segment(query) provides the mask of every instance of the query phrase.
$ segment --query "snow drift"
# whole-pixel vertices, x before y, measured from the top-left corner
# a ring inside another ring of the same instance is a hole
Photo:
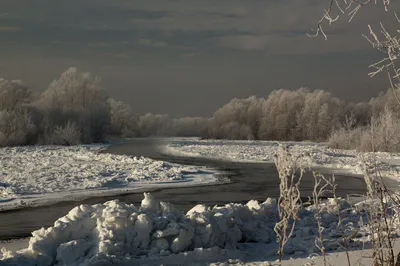
[[[211,208],[204,205],[198,205],[189,210],[185,215],[171,204],[157,201],[150,193],[145,193],[140,208],[116,200],[91,206],[83,205],[74,208],[65,216],[57,220],[52,227],[47,229],[43,228],[32,233],[28,248],[14,253],[2,249],[2,265],[100,265],[119,264],[135,260],[141,261],[156,258],[176,258],[180,256],[206,259],[209,255],[213,256],[207,259],[212,260],[231,250],[235,250],[240,242],[252,242],[271,243],[275,242],[275,234],[273,228],[277,220],[277,206],[275,200],[268,198],[263,204],[251,199],[246,205],[230,203],[224,206]],[[313,207],[302,210],[293,238],[285,249],[288,254],[314,252],[313,243],[318,232],[316,228]],[[337,218],[333,211],[338,208],[345,210],[348,206],[347,202],[341,199],[338,205],[333,199],[322,205],[322,223],[325,228],[324,233],[327,239],[327,250],[337,249],[341,235],[337,226]],[[350,210],[344,214],[349,229],[357,227],[357,221],[364,216],[359,212]]]

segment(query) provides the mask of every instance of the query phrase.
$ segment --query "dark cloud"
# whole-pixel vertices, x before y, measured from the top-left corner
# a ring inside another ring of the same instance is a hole
[[[170,113],[175,116],[196,115],[210,115],[216,108],[234,97],[246,97],[252,95],[265,96],[275,88],[296,88],[302,86],[326,89],[339,96],[354,100],[365,100],[388,86],[383,78],[368,79],[368,65],[380,57],[362,37],[360,33],[367,33],[367,24],[378,27],[381,20],[390,29],[395,29],[396,21],[390,13],[382,11],[382,6],[371,6],[363,9],[350,25],[344,19],[325,31],[329,34],[329,40],[307,38],[306,34],[316,23],[328,3],[324,1],[306,0],[265,1],[253,0],[138,0],[134,1],[86,0],[61,1],[57,0],[2,0],[0,4],[0,76],[7,78],[22,78],[38,90],[43,89],[53,79],[69,66],[74,65],[101,76],[113,96],[131,103],[138,112],[153,112]],[[395,11],[400,5],[395,2],[391,7]]]

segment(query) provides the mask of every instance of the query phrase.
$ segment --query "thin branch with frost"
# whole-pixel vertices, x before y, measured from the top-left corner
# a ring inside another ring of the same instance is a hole
[[[400,68],[398,65],[400,57],[400,37],[396,36],[392,36],[385,28],[381,22],[381,33],[384,38],[380,39],[376,33],[375,33],[370,25],[368,25],[369,31],[371,38],[364,36],[371,45],[376,49],[388,55],[378,62],[371,65],[370,64],[370,68],[374,68],[376,70],[368,74],[371,78],[378,74],[385,71],[388,73],[388,78],[390,83],[390,87],[393,93],[396,100],[400,105],[400,98],[396,90],[395,85],[392,79],[397,79],[398,84],[400,81]],[[395,12],[395,16],[398,21],[400,20]]]
[[[282,261],[283,249],[293,234],[298,216],[298,214],[302,207],[299,187],[305,170],[302,164],[302,160],[305,156],[294,156],[289,151],[288,147],[280,146],[278,152],[275,156],[275,164],[279,174],[280,184],[280,196],[278,200],[278,210],[279,220],[275,225],[274,230],[277,235],[277,239],[279,244],[278,254],[280,263]],[[299,172],[298,176],[295,174]]]
[[[317,22],[317,28],[312,30],[315,34],[306,34],[310,37],[316,37],[322,34],[326,41],[327,37],[323,29],[324,23],[326,21],[329,26],[333,23],[337,21],[342,15],[346,15],[349,17],[348,21],[351,22],[355,16],[363,6],[370,4],[372,0],[361,1],[355,0],[342,0],[342,3],[339,3],[340,0],[331,0],[327,9],[324,9],[321,19]],[[383,5],[386,11],[390,3],[390,0],[382,0]],[[334,16],[335,6],[337,15],[336,13]],[[377,0],[374,0],[375,4],[377,3]]]
[[[336,1],[337,6],[341,7],[340,6],[337,1],[338,0],[331,0],[331,2],[328,9],[324,10],[322,18],[319,21],[317,27],[317,29],[315,30],[311,29],[316,33],[311,35],[310,34],[306,34],[310,37],[317,37],[320,33],[324,36],[325,40],[327,40],[327,36],[324,31],[322,27],[323,22],[326,20],[327,20],[330,26],[332,23],[337,21],[339,17],[339,14],[336,18],[332,18],[331,13],[333,6],[333,5]]]
[[[390,82],[391,88],[391,89],[395,97],[399,104],[400,104],[400,97],[399,97],[395,88],[393,84],[392,79],[390,75],[390,73],[388,73],[388,78]],[[400,87],[398,86],[400,85],[396,84],[397,89]],[[398,74],[397,77],[399,76]]]
[[[373,252],[373,265],[387,265],[394,266],[400,265],[400,252],[395,257],[394,252],[395,235],[396,236],[398,228],[399,215],[398,208],[400,200],[396,194],[387,187],[377,167],[377,162],[375,158],[374,166],[376,175],[372,176],[369,169],[365,164],[364,169],[364,179],[367,186],[367,201],[370,203],[367,209],[368,225],[371,235],[371,240]]]
[[[313,194],[313,200],[315,208],[315,216],[317,223],[318,235],[315,239],[315,245],[320,251],[323,256],[324,265],[326,266],[327,262],[326,259],[326,255],[324,243],[323,234],[324,227],[322,226],[321,215],[320,200],[327,192],[331,192],[334,186],[333,179],[329,180],[322,175],[317,173],[313,172],[314,180],[314,186],[312,196]],[[328,188],[332,188],[329,191]]]
[[[392,78],[397,79],[397,83],[400,83],[400,68],[397,64],[400,57],[400,37],[392,36],[385,28],[382,23],[380,23],[381,29],[382,39],[375,33],[370,25],[368,25],[370,37],[363,35],[373,48],[385,53],[387,56],[378,62],[377,62],[369,66],[375,70],[368,74],[371,78],[378,74],[385,71],[392,74],[388,75],[392,91],[399,104],[400,104],[400,96],[398,96],[392,81]],[[318,21],[316,30],[311,30],[315,32],[315,34],[306,34],[310,37],[316,37],[322,34],[325,40],[327,40],[327,36],[323,29],[323,25],[325,21],[330,25],[338,20],[340,16],[346,14],[350,17],[349,22],[351,21],[362,7],[372,2],[372,0],[358,1],[360,0],[343,0],[344,7],[343,8],[337,0],[331,0],[328,9],[324,9],[322,18]],[[387,11],[391,1],[389,0],[382,0],[385,11]],[[333,19],[334,5],[335,2],[338,11],[336,17]],[[396,19],[400,24],[400,19],[396,13],[393,13]],[[374,0],[375,4],[377,4],[377,0]],[[396,31],[400,34],[400,29]]]
[[[338,244],[345,250],[348,266],[351,266],[350,257],[348,249],[348,246],[349,236],[346,235],[345,230],[345,229],[342,217],[342,209],[341,211],[339,200],[336,193],[337,187],[335,176],[333,175],[331,180],[330,180],[332,188],[332,192],[333,196],[336,206],[335,211],[337,215],[338,221],[337,227],[342,229],[341,230],[341,235],[343,243],[344,244]],[[362,222],[362,218],[360,216],[360,218]]]

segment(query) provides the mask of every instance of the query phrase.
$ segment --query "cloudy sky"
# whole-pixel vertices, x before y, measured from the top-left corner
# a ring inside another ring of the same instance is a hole
[[[74,66],[102,77],[104,85],[112,96],[130,103],[138,113],[168,113],[174,116],[207,116],[234,97],[267,96],[273,89],[306,87],[324,89],[332,92],[337,96],[355,101],[368,99],[387,88],[387,81],[382,77],[372,79],[367,76],[369,64],[379,59],[381,55],[373,50],[360,34],[368,33],[367,24],[378,29],[380,20],[389,28],[395,27],[396,22],[391,12],[384,12],[381,5],[363,8],[351,24],[344,19],[325,31],[330,35],[328,41],[307,37],[310,28],[314,27],[328,1],[314,0],[106,0],[0,0],[0,77],[23,80],[36,90],[43,90],[54,79],[70,66]],[[391,11],[399,10],[400,5],[395,3],[391,7]]]

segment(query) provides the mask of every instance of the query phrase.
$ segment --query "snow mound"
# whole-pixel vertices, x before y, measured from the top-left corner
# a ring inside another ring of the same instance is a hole
[[[197,205],[185,215],[171,204],[157,201],[151,194],[146,193],[141,205],[138,209],[133,205],[120,202],[116,200],[92,206],[82,205],[74,208],[65,216],[57,220],[51,228],[38,230],[33,232],[27,249],[15,253],[3,252],[3,262],[9,265],[22,263],[26,265],[93,265],[97,263],[121,261],[128,259],[144,259],[155,256],[165,256],[190,251],[199,253],[203,249],[215,248],[224,249],[236,249],[237,243],[243,239],[247,241],[269,241],[273,238],[271,229],[265,230],[276,217],[275,201],[269,200],[254,207],[254,201],[249,206],[238,204],[229,204],[223,207],[216,207],[212,209],[203,205]],[[255,234],[253,230],[259,230],[261,235]]]
[[[269,198],[262,203],[253,200],[245,205],[232,203],[222,206],[208,207],[204,205],[198,205],[194,207],[185,214],[175,208],[172,204],[160,202],[149,193],[145,193],[140,208],[116,200],[91,206],[83,205],[74,208],[65,216],[57,220],[52,227],[47,229],[43,228],[32,233],[28,248],[14,253],[3,250],[0,254],[0,265],[104,265],[139,262],[153,262],[161,258],[165,261],[177,259],[187,259],[213,261],[228,254],[232,257],[240,242],[274,243],[276,239],[273,228],[277,220],[277,210],[276,201]],[[314,252],[313,243],[317,234],[314,209],[310,207],[302,210],[293,238],[289,242],[286,250],[288,254],[303,252]],[[337,218],[333,211],[338,208],[344,210],[349,206],[343,199],[337,204],[333,199],[322,205],[322,223],[325,228],[324,233],[327,240],[327,250],[336,249],[341,238],[337,226]],[[356,211],[348,211],[345,215],[348,227],[355,226],[363,215]]]

